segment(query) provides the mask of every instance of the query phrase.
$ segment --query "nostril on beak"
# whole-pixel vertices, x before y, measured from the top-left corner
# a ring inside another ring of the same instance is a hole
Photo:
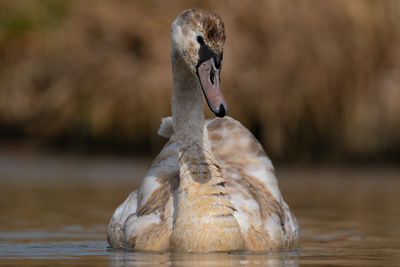
[[[211,67],[210,76],[210,80],[212,84],[213,86],[214,84],[214,82],[215,72],[213,67]]]

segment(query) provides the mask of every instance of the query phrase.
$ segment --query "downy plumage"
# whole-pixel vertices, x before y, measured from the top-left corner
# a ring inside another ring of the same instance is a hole
[[[243,250],[258,251],[296,247],[298,240],[298,226],[295,218],[282,198],[274,172],[273,166],[260,144],[250,132],[236,120],[226,116],[227,107],[219,85],[223,48],[225,37],[224,24],[219,16],[211,12],[199,10],[186,10],[178,16],[172,25],[171,35],[172,45],[173,94],[172,99],[172,117],[164,118],[158,134],[170,139],[152,164],[139,189],[131,193],[127,199],[115,211],[108,228],[108,240],[111,247],[127,247],[135,250],[201,252]],[[203,93],[210,108],[219,118],[205,120],[203,109]]]

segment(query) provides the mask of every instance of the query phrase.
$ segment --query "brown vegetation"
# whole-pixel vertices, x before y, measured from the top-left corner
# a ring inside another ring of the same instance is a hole
[[[169,29],[171,22],[183,9],[197,7],[215,10],[224,19],[227,34],[222,75],[222,87],[230,109],[230,115],[240,120],[258,136],[273,159],[292,160],[337,159],[400,159],[400,1],[395,1],[154,1],[48,1],[0,1],[0,138],[36,139],[42,144],[57,142],[68,146],[94,144],[104,147],[126,145],[130,148],[150,148],[143,143],[150,144],[156,152],[162,141],[155,136],[161,117],[170,115],[171,78]]]

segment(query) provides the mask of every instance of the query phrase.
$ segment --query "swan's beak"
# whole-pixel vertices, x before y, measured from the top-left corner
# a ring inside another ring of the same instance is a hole
[[[200,64],[197,68],[197,74],[204,94],[207,101],[208,105],[215,115],[219,117],[224,117],[227,113],[228,109],[220,87],[220,70],[215,67],[214,59],[210,58]]]

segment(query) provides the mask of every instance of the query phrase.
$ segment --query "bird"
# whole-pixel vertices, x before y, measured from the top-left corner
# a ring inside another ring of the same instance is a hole
[[[139,188],[131,193],[123,203],[115,210],[107,229],[108,243],[111,248],[128,248],[139,251],[202,252],[265,251],[297,248],[299,240],[299,227],[296,219],[281,195],[273,165],[261,145],[249,130],[236,120],[226,115],[228,111],[227,105],[220,86],[220,75],[223,58],[223,49],[226,37],[224,24],[220,16],[211,11],[196,9],[184,10],[176,19],[171,26],[172,96],[172,117],[163,118],[158,134],[170,139],[152,163]],[[203,96],[212,112],[217,116],[212,119],[204,119]]]

